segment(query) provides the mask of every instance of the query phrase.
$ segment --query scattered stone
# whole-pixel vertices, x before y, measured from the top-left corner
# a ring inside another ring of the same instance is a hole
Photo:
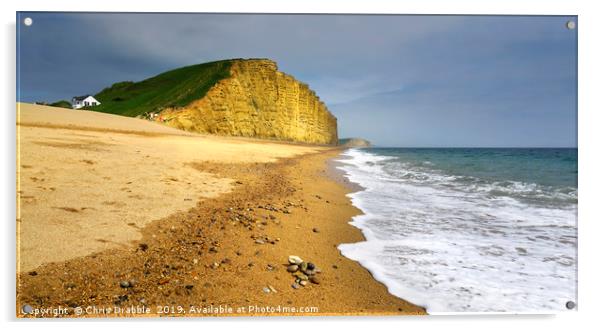
[[[66,283],[64,286],[64,288],[70,290],[76,287],[77,286],[73,283]]]
[[[310,276],[309,279],[310,282],[314,284],[320,284],[320,282],[321,282],[319,277],[315,276]]]
[[[315,268],[315,264],[314,264],[310,262],[308,262],[307,265],[307,269],[310,270],[314,270]]]
[[[335,263],[334,265],[333,263],[332,268],[337,269],[338,269],[338,267]]]
[[[302,281],[299,281],[299,284],[304,287],[308,284],[308,282],[304,280],[300,280]]]
[[[262,240],[262,239],[259,239],[255,240],[256,245],[257,244],[261,244],[259,245],[264,244],[266,243]]]
[[[287,268],[287,271],[292,273],[296,272],[299,268],[299,266],[294,264],[293,265],[289,265]]]
[[[277,290],[273,287],[270,285],[268,285],[268,287],[272,292],[277,293]]]
[[[220,264],[216,262],[214,262],[211,266],[212,269],[216,269],[218,268]]]
[[[266,294],[271,292],[271,290],[267,287],[265,287],[262,289],[265,294],[266,292]]]
[[[242,185],[243,183],[240,181],[236,181],[236,184]]]
[[[30,271],[28,274],[31,276],[36,276],[39,274],[35,271]]]
[[[299,289],[299,287],[300,287],[298,283],[296,283],[296,282],[292,284],[292,288],[295,289]]]
[[[314,228],[311,230],[315,233],[319,233],[320,232],[319,228]]]
[[[148,249],[148,244],[144,243],[140,243],[139,245],[139,249],[144,252],[145,251]]]
[[[190,284],[189,284],[184,287],[188,290],[192,290],[194,287],[194,285]]]
[[[315,271],[307,269],[308,270],[303,271],[303,273],[309,276],[315,275],[316,273]]]
[[[267,264],[266,269],[269,271],[271,271],[275,269],[275,267],[270,264]]]
[[[300,280],[302,281],[306,280],[305,281],[309,279],[307,275],[301,273],[299,274],[294,275]]]
[[[290,255],[288,258],[289,264],[301,265],[300,264],[304,261],[299,257],[294,255]]]
[[[213,246],[209,248],[209,252],[212,253],[217,253],[218,251],[218,249],[214,246]]]
[[[125,281],[120,281],[119,283],[120,287],[124,288],[128,288],[131,287],[131,283],[129,281],[123,280]]]
[[[305,262],[301,262],[301,265],[300,263],[299,267],[302,272],[305,272],[307,269],[307,263]]]
[[[222,260],[221,263],[224,264],[231,264],[231,260],[228,258],[226,258]]]

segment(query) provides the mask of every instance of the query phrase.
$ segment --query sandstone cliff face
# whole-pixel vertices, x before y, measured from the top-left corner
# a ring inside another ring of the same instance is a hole
[[[195,101],[183,108],[163,110],[157,119],[170,126],[189,131],[225,135],[253,137],[321,144],[337,144],[337,120],[309,87],[291,76],[279,71],[275,62],[268,60],[233,60],[230,70],[230,77],[217,82],[202,99]]]

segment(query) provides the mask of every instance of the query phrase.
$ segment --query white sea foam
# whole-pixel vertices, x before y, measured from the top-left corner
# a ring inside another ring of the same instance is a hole
[[[367,240],[363,242],[339,245],[342,254],[361,263],[366,268],[395,295],[426,308],[429,313],[472,312],[508,312],[531,313],[562,311],[567,301],[576,301],[576,203],[567,203],[554,208],[564,199],[576,201],[576,192],[554,192],[532,184],[515,182],[491,183],[445,175],[436,171],[422,172],[409,169],[393,157],[381,156],[357,149],[347,151],[340,167],[352,181],[366,189],[350,194],[353,204],[365,213],[354,218],[352,224],[362,230]],[[547,204],[524,201],[522,195],[556,199]],[[509,191],[495,193],[502,188]]]

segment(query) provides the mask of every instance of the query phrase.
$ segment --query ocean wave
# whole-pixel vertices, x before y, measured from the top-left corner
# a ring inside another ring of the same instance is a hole
[[[349,179],[366,189],[349,195],[353,204],[365,213],[354,218],[352,224],[362,230],[368,241],[338,246],[343,255],[359,262],[365,267],[395,295],[427,308],[429,313],[465,312],[540,312],[561,310],[566,302],[575,298],[576,210],[576,189],[545,187],[541,185],[508,180],[494,181],[474,177],[449,175],[433,168],[433,164],[410,164],[395,156],[377,155],[369,151],[352,149],[347,151],[340,167]]]
[[[347,163],[356,166],[359,170],[377,176],[383,180],[438,186],[449,188],[470,193],[479,193],[486,194],[485,198],[492,198],[506,196],[527,203],[535,203],[542,207],[548,205],[554,208],[560,206],[570,206],[577,203],[578,197],[577,189],[573,187],[553,187],[532,183],[509,180],[498,181],[470,176],[452,175],[444,173],[431,167],[420,166],[425,163],[433,166],[432,162],[423,162],[419,165],[402,161],[397,157],[375,155],[352,149],[345,154],[351,156],[353,160]]]

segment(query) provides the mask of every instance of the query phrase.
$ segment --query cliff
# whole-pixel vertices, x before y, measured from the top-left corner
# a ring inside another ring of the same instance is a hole
[[[321,144],[337,144],[337,120],[309,87],[291,76],[279,71],[275,62],[264,59],[252,59],[248,60],[231,60],[228,76],[216,82],[203,97],[195,100],[184,106],[165,108],[155,119],[167,125],[188,131],[225,135],[253,137]]]
[[[371,143],[367,140],[359,138],[346,138],[344,139],[340,139],[338,143],[340,146],[345,147],[370,147]]]

